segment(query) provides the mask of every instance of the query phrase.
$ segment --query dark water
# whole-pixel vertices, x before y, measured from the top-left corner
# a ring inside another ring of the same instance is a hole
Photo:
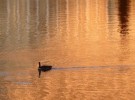
[[[135,57],[135,1],[133,0],[0,0],[0,100],[134,100],[135,96]],[[37,69],[39,60],[43,64],[49,64],[53,65],[53,70],[42,74],[39,79]]]

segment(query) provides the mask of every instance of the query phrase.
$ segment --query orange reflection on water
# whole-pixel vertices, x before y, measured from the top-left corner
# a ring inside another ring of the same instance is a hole
[[[134,1],[132,0],[62,0],[13,0],[12,2],[9,0],[0,0],[0,20],[2,24],[0,24],[0,81],[0,99],[5,100],[16,100],[20,99],[27,100],[56,100],[54,99],[63,100],[97,100],[101,99],[108,100],[114,100],[116,99],[121,100],[134,99],[134,86],[135,88],[134,79],[134,62],[135,48],[134,44],[135,30],[134,26],[135,16]],[[39,80],[37,69],[39,60],[44,64],[52,64],[53,68],[51,72],[42,73],[41,77]]]

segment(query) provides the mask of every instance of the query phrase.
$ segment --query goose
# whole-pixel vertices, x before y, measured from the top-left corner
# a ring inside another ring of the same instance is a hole
[[[50,65],[41,65],[40,61],[39,64],[38,70],[39,74],[39,79],[42,71],[43,72],[48,71],[52,69],[52,66]]]

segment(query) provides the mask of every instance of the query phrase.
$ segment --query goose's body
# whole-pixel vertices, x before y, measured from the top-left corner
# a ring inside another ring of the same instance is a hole
[[[41,73],[42,72],[48,71],[52,69],[52,66],[50,65],[41,65],[40,61],[39,63],[39,68],[38,66],[39,76],[40,78]]]

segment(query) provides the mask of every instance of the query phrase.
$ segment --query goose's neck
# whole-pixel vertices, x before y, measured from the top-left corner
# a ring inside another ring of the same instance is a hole
[[[40,68],[41,64],[39,61],[39,66]]]

